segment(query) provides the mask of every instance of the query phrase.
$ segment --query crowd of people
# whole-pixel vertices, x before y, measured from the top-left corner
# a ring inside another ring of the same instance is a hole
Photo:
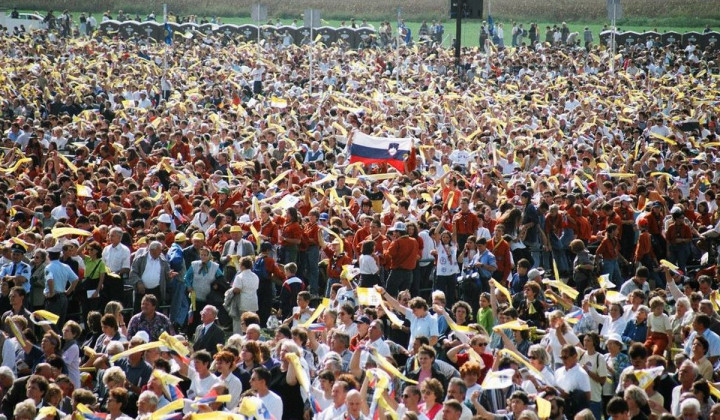
[[[720,222],[719,58],[717,50],[654,44],[611,53],[601,46],[558,43],[463,49],[461,65],[455,67],[452,51],[427,45],[353,50],[322,44],[282,47],[208,36],[162,44],[97,35],[89,39],[62,38],[50,30],[0,37],[0,126],[1,138],[0,203],[1,266],[0,407],[7,419],[110,418],[225,418],[235,414],[280,420],[392,418],[397,419],[711,419],[720,417],[717,388],[720,329],[717,263]],[[413,139],[400,165],[388,158],[361,164],[360,137],[382,143]]]

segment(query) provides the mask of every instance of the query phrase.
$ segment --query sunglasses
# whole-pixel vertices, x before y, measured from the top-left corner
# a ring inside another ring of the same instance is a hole
[[[489,344],[485,342],[486,343],[478,343],[478,346],[486,346]]]

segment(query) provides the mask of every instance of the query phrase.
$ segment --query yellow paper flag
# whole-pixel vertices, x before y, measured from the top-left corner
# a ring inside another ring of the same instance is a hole
[[[46,310],[37,310],[31,314],[30,320],[37,325],[48,325],[57,324],[58,320],[59,320],[59,316],[53,313]],[[45,320],[39,320],[43,318]]]
[[[319,316],[323,311],[325,309],[330,305],[331,301],[327,298],[323,298],[322,302],[321,303],[315,310],[308,319],[307,321],[300,325],[301,326],[305,328],[308,328]]]

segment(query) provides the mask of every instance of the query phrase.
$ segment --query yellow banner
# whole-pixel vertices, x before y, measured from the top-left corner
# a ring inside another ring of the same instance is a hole
[[[58,320],[59,320],[59,316],[46,310],[37,310],[31,314],[30,320],[37,325],[48,325],[57,324]],[[40,318],[44,319],[44,321],[38,319]]]
[[[75,228],[67,227],[63,227],[59,228],[55,228],[51,230],[51,235],[56,239],[67,235],[90,236],[92,236],[92,233],[84,230]]]
[[[377,365],[383,369],[392,376],[400,379],[406,382],[413,384],[417,384],[418,382],[408,378],[405,376],[383,356],[378,353],[376,349],[370,347],[369,351],[372,358],[376,361]]]
[[[152,342],[140,345],[122,352],[115,355],[110,358],[111,363],[115,361],[133,354],[147,350],[158,348],[164,346],[164,343],[157,341]]]
[[[308,328],[320,315],[330,304],[331,302],[329,298],[323,298],[321,303],[315,310],[307,321],[300,325],[301,327]]]

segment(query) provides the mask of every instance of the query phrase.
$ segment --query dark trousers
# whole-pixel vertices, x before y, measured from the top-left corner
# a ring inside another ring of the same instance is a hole
[[[259,308],[257,312],[260,319],[260,325],[263,329],[266,327],[268,319],[270,315],[275,295],[274,290],[274,285],[270,279],[261,279],[257,293]]]
[[[399,292],[410,288],[413,278],[413,270],[401,269],[400,267],[395,269],[391,269],[388,279],[387,278],[386,291],[394,298],[396,298]]]
[[[45,308],[46,310],[59,316],[59,321],[52,327],[56,332],[60,332],[66,320],[68,304],[68,298],[64,292],[57,292],[54,296],[50,298],[46,298],[45,303]]]
[[[457,281],[456,279],[458,274],[450,274],[452,275],[443,276],[437,275],[433,286],[433,290],[437,290],[441,291],[445,294],[446,300],[446,307],[451,308],[456,301]]]

